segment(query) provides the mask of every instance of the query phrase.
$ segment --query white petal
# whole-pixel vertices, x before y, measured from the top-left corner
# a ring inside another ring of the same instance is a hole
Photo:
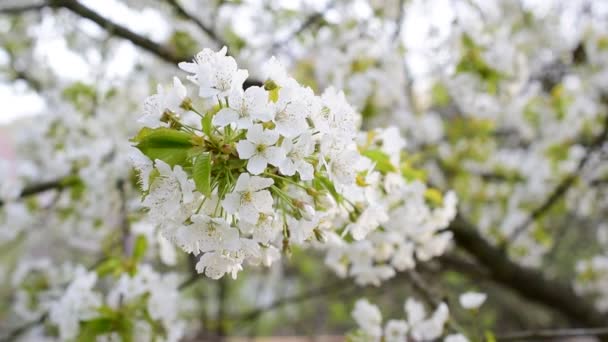
[[[249,185],[249,189],[252,191],[257,191],[270,187],[273,183],[274,185],[274,180],[270,178],[266,178],[257,176],[252,176]]]
[[[311,180],[313,179],[314,175],[314,169],[312,165],[306,162],[302,161],[300,161],[297,165],[297,170],[300,175],[300,179],[304,181]]]
[[[259,155],[253,155],[249,160],[247,165],[247,169],[251,174],[256,175],[261,174],[265,169],[267,165],[267,160],[263,157]]]
[[[277,131],[273,130],[265,130],[261,136],[261,140],[260,143],[261,143],[268,146],[273,145],[277,142],[279,138],[279,134]]]
[[[212,121],[213,125],[221,127],[223,127],[231,123],[236,122],[239,116],[237,112],[234,109],[230,108],[222,108],[221,110],[217,112]]]
[[[252,201],[259,212],[269,213],[273,211],[273,199],[269,191],[264,190],[253,193],[252,197]]]
[[[263,128],[261,124],[256,124],[248,130],[246,137],[247,137],[247,140],[257,144],[262,143]]]
[[[240,194],[236,193],[229,193],[231,194],[227,194],[225,198],[222,202],[222,206],[226,211],[227,213],[232,214],[236,213],[238,210],[240,206],[240,201],[241,197]]]
[[[241,174],[237,180],[237,182],[234,190],[240,192],[248,190],[250,186],[251,180],[252,177],[247,173],[246,172]]]
[[[274,147],[268,147],[265,151],[265,158],[269,161],[267,162],[275,166],[279,166],[285,160],[286,156],[285,157],[285,152],[282,148],[272,146]]]
[[[282,174],[288,176],[292,176],[296,173],[296,169],[295,165],[291,159],[287,158],[285,158],[281,164],[280,163],[279,169]]]
[[[254,154],[256,149],[255,145],[249,141],[245,140],[240,140],[237,144],[236,148],[240,159],[247,159],[251,158]]]
[[[252,203],[248,203],[240,207],[239,212],[239,218],[244,221],[247,222],[254,224],[258,221],[259,216],[258,211]]]

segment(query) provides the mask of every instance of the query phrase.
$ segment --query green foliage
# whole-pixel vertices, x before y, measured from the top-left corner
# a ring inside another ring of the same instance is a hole
[[[146,252],[148,247],[148,242],[146,236],[142,235],[138,235],[135,241],[133,250],[133,254],[132,258],[136,263],[142,260],[145,255]]]
[[[196,189],[204,195],[208,197],[211,193],[211,156],[210,152],[202,152],[196,159],[193,166],[192,176],[196,186]]]
[[[62,98],[67,101],[72,103],[74,107],[82,112],[91,114],[96,104],[97,100],[97,92],[95,87],[82,82],[76,82],[66,88],[62,92]]]
[[[467,34],[463,34],[461,42],[464,50],[463,56],[456,67],[456,73],[471,73],[476,75],[485,82],[487,90],[490,94],[496,94],[498,90],[499,81],[505,77],[505,76],[490,66],[483,58],[483,49],[475,43],[475,41]]]
[[[433,105],[434,104],[441,107],[447,106],[450,102],[450,96],[447,88],[442,83],[436,82],[431,89]]]
[[[196,136],[190,133],[162,127],[153,129],[148,128],[144,128],[131,140],[138,144],[134,146],[152,160],[159,159],[172,166],[177,165],[186,165],[188,158],[188,150],[194,146],[192,139]]]
[[[198,44],[187,31],[177,30],[172,35],[169,40],[169,45],[175,52],[176,56],[193,56],[198,52],[197,48]]]
[[[366,150],[361,152],[362,155],[368,158],[377,165],[374,168],[384,174],[397,171],[396,167],[391,163],[390,158],[387,154],[382,151],[378,149]]]

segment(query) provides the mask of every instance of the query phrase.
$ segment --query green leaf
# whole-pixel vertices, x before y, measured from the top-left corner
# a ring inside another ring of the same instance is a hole
[[[145,255],[148,246],[148,242],[146,237],[143,235],[138,235],[135,242],[133,252],[133,259],[137,262],[141,260]]]
[[[438,190],[433,188],[427,188],[424,194],[425,199],[435,206],[440,207],[443,203],[443,197],[442,193]]]
[[[211,193],[211,156],[210,152],[206,152],[200,154],[196,159],[193,166],[192,176],[196,186],[196,189],[204,195],[208,197]]]
[[[375,169],[383,173],[394,172],[398,169],[390,162],[390,157],[385,153],[379,150],[367,150],[363,152],[362,151],[362,155],[370,159],[376,163]]]
[[[485,331],[484,336],[485,334],[485,340],[488,342],[496,342],[496,338],[494,334],[490,331]]]
[[[103,276],[114,273],[119,269],[122,267],[122,263],[120,259],[114,258],[110,258],[103,262],[96,268],[96,272],[97,272],[99,276]]]
[[[144,154],[153,160],[160,159],[172,166],[177,165],[183,165],[186,163],[189,149],[193,146],[192,141],[193,135],[189,133],[162,127],[154,129],[144,128],[131,140],[138,143],[135,147],[139,149]]]
[[[77,339],[79,341],[94,341],[97,336],[109,333],[115,331],[116,327],[116,323],[114,319],[106,317],[101,317],[89,321],[83,322],[80,331],[80,333]]]

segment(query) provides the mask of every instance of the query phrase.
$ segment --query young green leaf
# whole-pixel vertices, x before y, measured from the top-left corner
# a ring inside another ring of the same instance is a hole
[[[141,260],[144,256],[148,246],[148,242],[145,236],[143,235],[138,235],[135,242],[133,252],[133,259],[137,262]]]
[[[211,193],[211,157],[210,152],[204,152],[199,155],[196,159],[193,166],[193,179],[195,183],[197,190],[206,196],[209,196]]]
[[[183,165],[187,160],[188,150],[193,146],[192,141],[193,135],[189,133],[162,127],[154,129],[144,128],[131,140],[138,143],[135,147],[152,160],[159,159],[164,161],[171,166],[178,165]]]

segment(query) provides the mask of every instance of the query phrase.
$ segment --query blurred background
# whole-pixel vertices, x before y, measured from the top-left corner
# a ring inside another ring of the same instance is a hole
[[[293,255],[270,268],[246,268],[236,280],[197,278],[186,287],[182,307],[187,325],[187,340],[215,340],[224,336],[297,336],[314,341],[339,341],[356,326],[351,316],[354,301],[362,296],[379,305],[385,318],[404,317],[403,302],[411,296],[424,299],[429,311],[440,301],[448,302],[453,320],[475,341],[574,338],[568,333],[559,334],[556,329],[583,328],[577,335],[608,336],[608,68],[608,1],[592,0],[123,0],[0,0],[0,332],[10,340],[35,340],[45,328],[48,299],[63,289],[78,264],[95,266],[100,257],[115,254],[121,220],[130,221],[132,230],[148,238],[148,260],[161,272],[177,272],[188,280],[192,260],[157,237],[156,228],[139,220],[139,192],[134,183],[118,188],[115,184],[132,176],[128,155],[129,139],[137,132],[144,99],[176,75],[185,80],[185,73],[175,66],[206,47],[217,50],[225,45],[240,67],[248,69],[253,83],[260,78],[262,63],[275,55],[299,82],[320,93],[329,86],[343,90],[349,103],[362,115],[362,128],[397,126],[407,140],[403,172],[413,179],[422,179],[443,191],[456,191],[459,214],[448,229],[454,235],[450,252],[394,276],[380,286],[361,286],[327,268],[323,251],[293,249]],[[488,293],[488,300],[478,312],[463,309],[458,303],[459,294],[471,290]],[[556,332],[544,338],[538,331]]]

